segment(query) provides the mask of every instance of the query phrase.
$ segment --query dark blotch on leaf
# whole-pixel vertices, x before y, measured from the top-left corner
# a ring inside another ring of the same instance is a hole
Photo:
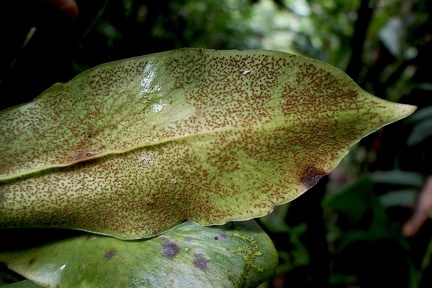
[[[228,239],[228,235],[226,233],[222,233],[218,235],[220,236],[219,237],[223,239]]]
[[[214,238],[214,240],[218,240],[219,239],[216,235]]]
[[[163,253],[164,257],[169,258],[167,259],[172,259],[176,257],[180,251],[180,249],[178,245],[173,242],[169,241],[167,241],[164,245],[163,249]]]
[[[302,176],[301,177],[301,183],[308,189],[312,188],[313,186],[317,184],[320,179],[327,174],[325,171],[318,169],[314,167],[308,167],[304,172]]]
[[[31,258],[28,263],[30,265],[34,264],[36,260],[35,258]]]
[[[193,263],[195,267],[199,268],[200,270],[205,271],[209,269],[210,267],[210,260],[209,260],[205,258],[203,253],[198,253],[194,255],[196,256],[195,257]]]
[[[118,253],[117,252],[115,249],[111,249],[111,250],[107,252],[104,256],[104,258],[107,260],[109,260]]]

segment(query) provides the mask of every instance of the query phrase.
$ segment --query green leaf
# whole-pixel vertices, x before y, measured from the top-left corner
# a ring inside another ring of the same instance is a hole
[[[432,119],[427,119],[416,124],[412,130],[412,131],[407,140],[407,145],[411,146],[419,144],[424,141],[428,138],[432,136]]]
[[[379,197],[381,202],[384,207],[399,206],[403,206],[408,207],[414,204],[418,193],[418,189],[403,189],[399,190],[391,191]]]
[[[363,176],[351,184],[345,187],[324,200],[323,205],[326,209],[337,214],[337,225],[340,230],[342,236],[338,245],[338,249],[344,249],[353,242],[358,241],[374,241],[392,236],[391,228],[384,208],[381,203],[379,198],[374,194],[373,187],[373,182],[370,176]]]
[[[28,280],[24,280],[22,281],[21,281],[5,285],[0,285],[0,287],[5,288],[38,288],[42,287]]]
[[[387,124],[408,116],[415,110],[413,106],[394,104],[375,97],[360,89],[346,74],[327,64],[307,58],[277,51],[221,51],[198,49],[181,49],[108,63],[82,73],[69,83],[53,85],[33,102],[0,112],[0,228],[21,227],[53,227],[74,228],[126,239],[133,239],[158,235],[187,219],[203,225],[222,224],[228,221],[264,216],[276,205],[291,201],[313,186],[339,163],[350,147],[362,137]]]
[[[423,187],[425,182],[424,177],[420,173],[408,171],[394,170],[389,171],[383,171],[372,173],[371,177],[374,182],[378,184],[384,184],[412,186],[419,188]]]
[[[84,233],[80,235],[24,249],[9,252],[10,248],[3,246],[6,252],[0,253],[0,261],[7,263],[8,267],[36,283],[45,287],[213,287],[255,287],[272,276],[278,263],[277,253],[270,239],[254,220],[243,222],[231,222],[223,226],[205,227],[189,222],[184,223],[160,236],[146,240],[124,241],[109,237]]]

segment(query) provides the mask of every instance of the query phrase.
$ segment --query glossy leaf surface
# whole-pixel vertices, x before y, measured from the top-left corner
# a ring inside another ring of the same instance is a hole
[[[242,222],[231,222],[223,226],[213,227],[204,227],[190,222],[186,222],[160,236],[146,240],[124,241],[110,237],[80,233],[83,234],[29,248],[9,252],[10,248],[4,245],[0,251],[7,248],[7,252],[0,252],[0,261],[5,262],[9,268],[21,274],[36,283],[45,287],[190,287],[255,287],[272,276],[278,263],[277,253],[270,238],[261,229],[254,220]]]
[[[15,227],[52,227],[75,228],[127,239],[133,239],[157,235],[188,219],[203,225],[222,224],[230,220],[250,219],[268,214],[275,206],[295,199],[336,166],[352,144],[382,126],[407,116],[414,111],[414,107],[387,102],[370,95],[358,87],[346,74],[327,64],[307,58],[274,51],[220,51],[197,49],[182,49],[104,64],[81,74],[67,84],[56,84],[32,102],[0,112],[0,228]]]

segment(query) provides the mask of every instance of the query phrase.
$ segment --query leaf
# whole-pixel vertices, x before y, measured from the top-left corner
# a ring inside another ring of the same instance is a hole
[[[10,269],[45,287],[192,287],[255,287],[272,276],[278,263],[277,253],[270,239],[254,220],[243,222],[231,222],[223,226],[211,227],[203,227],[190,222],[186,222],[160,236],[146,240],[122,241],[115,238],[84,233],[80,235],[9,253],[10,248],[2,246],[7,251],[0,254],[0,261],[4,261]]]
[[[388,236],[388,218],[379,198],[373,193],[373,182],[370,176],[364,176],[327,198],[323,203],[325,207],[333,212],[338,214],[338,225],[340,229],[349,233],[355,227],[354,231],[360,229],[368,232],[357,234],[365,236],[369,239],[377,239]]]
[[[399,206],[403,206],[407,207],[413,204],[415,201],[417,194],[417,189],[400,189],[402,190],[391,191],[379,197],[381,202],[384,207]]]
[[[423,176],[420,173],[408,171],[394,170],[389,171],[384,171],[376,172],[371,175],[372,180],[377,184],[396,185],[402,185],[411,186],[419,188],[423,186],[425,181]]]
[[[24,280],[22,281],[21,281],[5,285],[0,285],[0,287],[5,288],[39,288],[42,286],[37,285],[32,282],[28,280]]]
[[[1,287],[10,283],[18,282],[22,280],[24,280],[21,276],[7,268],[5,265],[0,263],[0,287]]]
[[[416,124],[412,130],[412,131],[407,140],[407,145],[411,146],[419,144],[432,136],[432,119],[428,119],[423,121]]]
[[[133,239],[158,235],[186,219],[203,225],[222,224],[228,221],[264,216],[276,205],[291,201],[313,186],[339,163],[350,147],[362,137],[389,123],[405,117],[415,110],[413,106],[394,104],[372,96],[359,88],[346,74],[327,64],[307,58],[276,51],[219,51],[199,49],[181,49],[108,63],[86,71],[65,84],[57,84],[48,89],[33,102],[3,111],[0,115],[0,228],[21,227],[53,227],[74,228],[126,239]]]

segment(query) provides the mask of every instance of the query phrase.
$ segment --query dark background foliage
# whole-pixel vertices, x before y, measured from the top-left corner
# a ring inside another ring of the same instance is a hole
[[[21,1],[1,1],[0,6],[1,52],[0,61],[0,109],[30,101],[56,82],[66,82],[82,71],[105,62],[184,47],[195,47],[238,50],[261,48],[293,52],[325,61],[345,71],[362,87],[373,94],[392,101],[417,105],[420,110],[407,119],[385,127],[365,138],[353,147],[350,153],[333,172],[310,191],[289,204],[278,207],[271,215],[260,219],[260,223],[274,241],[279,253],[280,263],[274,278],[261,287],[432,287],[432,266],[430,262],[432,254],[432,225],[429,217],[432,205],[432,149],[432,78],[428,70],[432,65],[432,0],[426,0],[222,0],[183,1],[165,0],[152,1],[122,0],[62,1],[58,0],[25,0]]]

